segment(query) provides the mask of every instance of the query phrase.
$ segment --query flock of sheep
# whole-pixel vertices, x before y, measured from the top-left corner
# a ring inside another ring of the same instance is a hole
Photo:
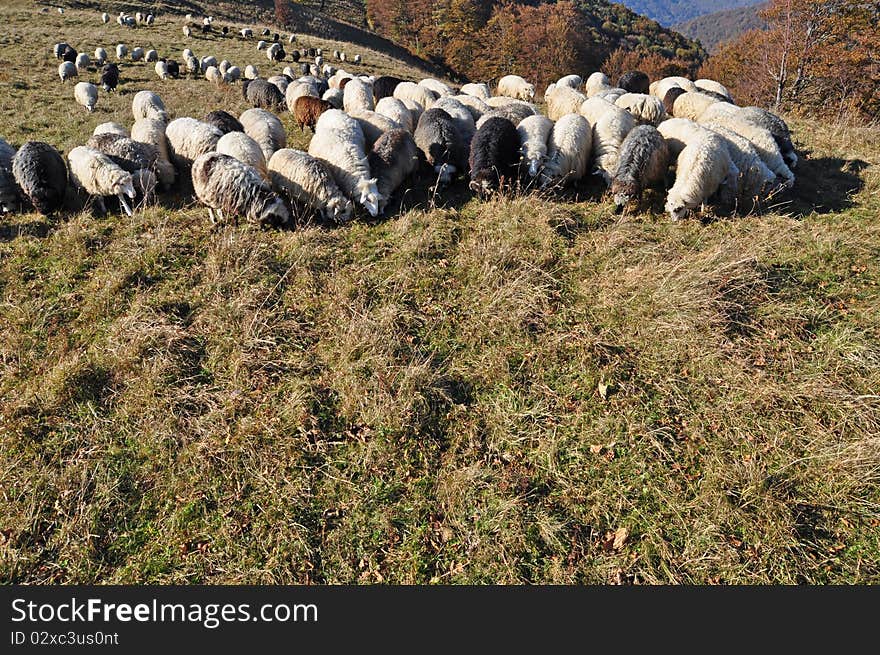
[[[296,74],[288,66],[283,74],[262,79],[255,67],[247,66],[241,92],[253,107],[236,117],[224,111],[213,111],[201,119],[182,117],[171,120],[159,95],[145,89],[134,96],[132,129],[113,123],[100,124],[86,144],[72,149],[65,160],[50,144],[29,141],[16,151],[0,138],[0,210],[13,211],[30,206],[46,215],[63,209],[69,181],[79,197],[92,197],[96,211],[106,211],[105,198],[117,198],[121,209],[131,215],[132,203],[151,202],[158,189],[169,190],[181,179],[191,179],[196,197],[207,206],[213,221],[239,217],[261,224],[285,225],[299,212],[314,212],[338,224],[351,220],[358,205],[372,216],[383,214],[391,198],[421,169],[428,170],[438,190],[467,175],[470,189],[482,197],[517,184],[553,190],[573,185],[591,174],[602,176],[619,211],[640,198],[647,187],[664,190],[672,171],[675,179],[666,194],[666,210],[676,221],[706,203],[750,212],[772,196],[793,186],[796,157],[787,125],[779,116],[758,107],[738,107],[721,83],[673,76],[652,82],[639,70],[623,74],[615,85],[600,71],[589,76],[567,75],[545,89],[546,115],[534,103],[535,87],[516,74],[500,78],[494,96],[487,84],[475,83],[456,89],[434,78],[413,82],[389,76],[355,75],[325,63],[321,51],[308,50],[296,55],[314,58]],[[236,67],[209,56],[198,61],[189,49],[183,54],[189,70],[219,84],[237,82]],[[306,152],[287,148],[287,134],[276,112],[291,111],[297,124],[314,132]],[[67,72],[85,62],[69,45],[57,43],[55,53]],[[172,62],[136,48],[130,55],[157,63],[157,75],[169,75]],[[75,87],[76,100],[90,110],[95,106],[97,88]],[[111,91],[118,82],[118,68],[104,63],[102,86]],[[259,44],[275,62],[283,50],[277,34],[272,45]],[[116,52],[120,59],[128,54],[121,43]],[[95,63],[107,57],[99,47]],[[253,33],[246,27],[240,34],[248,39]]]

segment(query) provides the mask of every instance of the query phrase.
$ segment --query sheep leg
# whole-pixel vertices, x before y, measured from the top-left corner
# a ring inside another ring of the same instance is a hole
[[[214,213],[213,209],[209,207],[208,209],[209,217],[210,221],[212,225],[216,225],[217,224],[217,220]]]
[[[117,196],[126,214],[130,217],[133,215],[132,211],[125,199],[124,194],[120,192]]]

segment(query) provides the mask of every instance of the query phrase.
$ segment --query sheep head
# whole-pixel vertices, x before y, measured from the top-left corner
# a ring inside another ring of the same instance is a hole
[[[360,194],[359,203],[364,206],[372,217],[378,216],[380,209],[379,210],[380,195],[377,186],[377,178],[363,179],[357,183],[357,189]]]
[[[616,178],[612,181],[611,190],[616,207],[617,213],[620,213],[627,204],[640,196],[640,191],[639,186],[635,180],[631,180]]]
[[[327,204],[325,215],[326,218],[331,219],[339,223],[343,223],[347,222],[352,218],[353,208],[351,201],[346,198],[332,198]]]
[[[273,196],[263,207],[259,217],[259,222],[265,225],[280,226],[290,223],[290,212],[281,197]]]
[[[665,210],[669,213],[672,220],[676,221],[684,219],[687,215],[689,210],[683,201],[672,198],[669,198],[665,205]]]

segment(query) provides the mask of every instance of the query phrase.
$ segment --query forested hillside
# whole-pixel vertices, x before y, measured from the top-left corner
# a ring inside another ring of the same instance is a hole
[[[762,4],[715,12],[672,26],[675,30],[694,40],[699,40],[703,47],[711,53],[722,43],[737,37],[741,34],[753,29],[764,29],[767,24],[760,16],[759,11],[766,6]]]
[[[760,3],[762,0],[623,0],[623,4],[638,13],[658,21],[661,25],[670,26],[701,16],[724,10],[739,8]]]

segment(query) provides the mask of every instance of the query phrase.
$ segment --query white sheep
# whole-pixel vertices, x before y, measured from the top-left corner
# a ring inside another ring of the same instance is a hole
[[[593,127],[594,168],[607,184],[610,184],[617,169],[620,148],[625,138],[636,125],[636,121],[630,113],[612,104],[612,108],[602,114]]]
[[[323,113],[318,121],[308,149],[309,154],[320,159],[327,163],[337,183],[345,195],[352,200],[363,205],[372,216],[378,216],[380,199],[376,179],[371,176],[365,146],[365,139],[359,123],[341,111],[331,109]]]
[[[739,205],[748,211],[763,200],[775,190],[776,176],[761,159],[758,153],[749,140],[733,131],[721,126],[714,126],[710,129],[723,138],[729,154],[739,172],[738,187],[738,199]]]
[[[90,60],[89,55],[83,52],[79,52],[76,58],[75,63],[78,70],[86,70],[90,64]]]
[[[553,121],[542,115],[537,114],[525,118],[517,126],[517,131],[520,138],[520,148],[522,159],[527,167],[527,172],[530,177],[537,177],[547,158],[548,152],[548,140],[554,125]]]
[[[208,68],[212,66],[217,67],[218,63],[216,59],[213,55],[203,57],[200,61],[200,69],[202,73],[206,72]]]
[[[219,70],[216,66],[209,66],[206,70],[204,75],[206,80],[213,83],[218,85],[223,82],[223,76]]]
[[[603,73],[598,71],[591,74],[586,81],[584,85],[585,94],[589,99],[601,92],[612,88],[609,78]]]
[[[135,95],[132,101],[132,113],[135,121],[142,119],[155,119],[165,123],[168,123],[168,116],[163,102],[157,94],[148,90],[142,90]]]
[[[323,94],[322,99],[328,102],[336,109],[343,109],[343,104],[344,94],[343,90],[336,88],[328,88],[328,90]]]
[[[564,186],[571,184],[583,178],[587,172],[592,146],[592,131],[589,122],[579,114],[572,113],[563,116],[553,125],[547,143],[547,160],[540,174],[542,188],[559,185]]]
[[[626,93],[616,99],[614,104],[632,114],[638,123],[656,126],[665,118],[666,114],[663,103],[657,98],[648,94],[634,93]]]
[[[85,108],[88,112],[92,112],[98,100],[98,90],[96,86],[89,82],[78,82],[74,88],[74,95],[76,102]]]
[[[101,17],[102,23],[106,24],[109,23],[110,17],[108,13],[104,12],[101,15]]]
[[[134,47],[131,52],[130,57],[133,62],[137,62],[143,59],[145,54],[144,49],[140,47]]]
[[[424,111],[424,107],[416,101],[408,99],[399,99],[410,112],[412,118],[413,132],[418,123],[419,119]]]
[[[488,84],[482,83],[467,83],[462,86],[460,90],[460,94],[476,97],[482,100],[486,100],[491,97],[491,92]]]
[[[470,144],[470,143],[476,131],[476,124],[471,113],[465,105],[450,96],[439,98],[432,108],[444,110],[452,119],[461,137],[462,144]]]
[[[712,105],[720,103],[717,98],[698,92],[685,92],[677,97],[674,101],[671,114],[677,118],[687,118],[695,121],[699,121],[703,113]]]
[[[101,67],[104,65],[107,59],[107,53],[105,49],[101,47],[97,47],[94,53],[94,59],[96,66]]]
[[[461,103],[470,113],[475,122],[480,120],[483,115],[493,110],[485,101],[473,95],[461,94],[462,95],[449,96]]]
[[[296,81],[289,84],[285,92],[285,100],[288,110],[293,113],[296,100],[300,97],[304,96],[319,97],[318,89],[317,85],[310,81]]]
[[[253,65],[247,65],[244,71],[244,75],[245,79],[252,80],[259,78],[259,71],[257,67]]]
[[[368,156],[368,161],[371,174],[377,181],[377,187],[379,194],[379,214],[384,213],[391,196],[415,170],[419,164],[418,148],[411,133],[402,129],[395,129],[386,132],[377,140]]]
[[[238,118],[244,129],[246,134],[255,140],[259,145],[267,162],[277,150],[287,147],[287,136],[282,123],[273,113],[260,108],[254,108],[244,111]]]
[[[402,129],[400,124],[388,117],[374,111],[360,110],[352,110],[347,114],[358,121],[364,135],[365,141],[365,149],[369,150],[373,145],[384,133],[394,129]]]
[[[545,93],[544,97],[547,107],[547,115],[551,120],[555,121],[567,114],[574,113],[578,113],[581,105],[587,100],[586,96],[573,88],[565,85],[552,85]]]
[[[165,123],[155,119],[145,119],[141,118],[134,123],[131,130],[131,138],[136,141],[154,146],[157,150],[159,156],[156,165],[159,181],[162,187],[167,190],[174,184],[176,177],[176,169],[171,161]]]
[[[726,97],[731,103],[733,102],[731,94],[725,86],[714,80],[708,79],[698,79],[693,82],[697,88],[714,92]]]
[[[208,207],[211,220],[215,223],[232,216],[244,216],[248,222],[264,225],[284,225],[290,222],[290,214],[282,199],[274,192],[268,182],[261,177],[258,171],[230,156],[214,152],[207,152],[196,158],[192,166],[193,187],[198,199]]]
[[[184,36],[184,37],[188,38],[192,36],[192,30],[190,26],[185,24],[182,28],[182,32]]]
[[[348,81],[344,87],[343,100],[343,107],[345,111],[349,113],[354,110],[360,110],[373,111],[375,107],[372,86],[357,78]]]
[[[263,152],[257,142],[245,133],[236,131],[227,133],[217,142],[216,149],[218,153],[228,155],[256,169],[264,178],[268,179],[267,163]]]
[[[715,194],[726,195],[735,200],[737,193],[737,183],[739,172],[733,162],[721,137],[711,132],[696,137],[690,141],[678,156],[675,182],[667,195],[665,208],[673,220],[681,220],[692,210],[705,203]]]
[[[417,83],[420,85],[435,92],[439,97],[450,96],[454,94],[453,90],[450,86],[439,80],[432,78],[426,78]]]
[[[658,129],[666,141],[669,149],[670,155],[673,161],[677,158],[686,145],[690,142],[705,135],[709,130],[705,127],[689,119],[683,118],[671,118],[660,123]]]
[[[556,83],[557,86],[566,86],[575,90],[579,90],[583,86],[584,82],[581,76],[575,74],[572,74],[561,77]]]
[[[794,185],[795,177],[793,173],[786,163],[778,145],[769,130],[736,118],[736,116],[730,117],[720,117],[703,125],[711,129],[715,126],[725,127],[746,138],[753,146],[762,160],[775,175],[781,179],[783,188],[790,188]]]
[[[662,101],[669,90],[674,87],[679,87],[688,92],[696,92],[698,87],[690,80],[686,78],[678,76],[669,76],[656,81],[650,84],[649,89],[649,94],[658,98]]]
[[[402,101],[392,97],[383,97],[376,103],[375,112],[385,116],[399,124],[402,128],[412,133],[414,129],[414,126],[411,112],[407,108]]]
[[[133,199],[136,195],[132,176],[117,165],[107,156],[96,150],[85,146],[78,146],[69,151],[68,158],[70,176],[75,185],[82,189],[88,194],[97,197],[101,213],[106,212],[102,198],[109,196],[116,196],[126,213],[131,216],[132,212],[125,198]]]
[[[503,96],[494,96],[485,101],[488,106],[492,108],[501,108],[513,105],[517,105],[529,107],[532,111],[532,113],[537,113],[535,105],[524,101],[509,97]]]
[[[129,133],[126,128],[118,123],[112,122],[105,122],[96,126],[93,131],[93,137],[102,134],[117,134],[124,137],[129,137]]]
[[[253,33],[252,29],[248,28],[242,28],[239,33],[240,33],[241,37],[247,39],[247,38],[251,38],[253,37]]]
[[[116,54],[117,60],[123,60],[128,53],[128,49],[126,45],[121,43],[115,47]]]
[[[159,60],[158,52],[154,49],[150,49],[145,52],[144,58],[145,62],[150,63],[154,63]]]
[[[62,83],[69,79],[79,76],[74,62],[64,61],[58,66],[58,73]]]
[[[355,54],[352,59],[353,64],[361,64],[362,62],[362,55],[360,54]]]
[[[579,108],[578,112],[588,120],[591,125],[595,125],[602,116],[606,113],[613,110],[614,104],[598,96],[594,96],[587,99]]]
[[[497,95],[528,101],[534,98],[535,94],[535,87],[520,76],[516,75],[506,75],[499,79],[497,89]]]
[[[275,152],[268,163],[268,168],[273,188],[282,195],[293,201],[299,202],[319,212],[323,219],[343,223],[347,222],[352,218],[353,208],[351,200],[346,197],[339,188],[328,166],[321,160],[303,151],[285,148]]]
[[[198,157],[203,154],[215,151],[217,143],[222,136],[222,132],[216,126],[188,117],[183,117],[170,121],[165,130],[169,153],[172,161],[180,172],[191,168],[193,161]]]
[[[423,86],[410,82],[401,82],[394,88],[393,97],[403,101],[407,100],[411,100],[418,103],[425,110],[430,109],[439,96],[433,91]]]

